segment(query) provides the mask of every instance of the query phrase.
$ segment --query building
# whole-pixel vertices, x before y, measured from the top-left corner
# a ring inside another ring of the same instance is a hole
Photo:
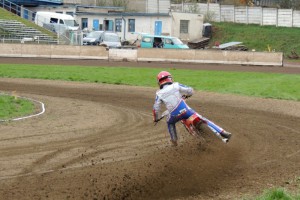
[[[137,37],[136,32],[142,33],[141,32],[159,35],[163,34],[164,35],[174,36],[186,41],[190,41],[200,39],[202,36],[203,21],[204,19],[203,15],[192,13],[170,12],[170,0],[130,0],[130,5],[135,1],[136,5],[129,8],[109,6],[79,5],[75,5],[70,2],[68,4],[60,5],[43,5],[35,7],[29,7],[27,8],[34,12],[41,11],[48,11],[67,14],[74,16],[76,20],[80,25],[81,29],[86,29],[90,31],[95,30],[105,30],[117,32],[122,40],[134,41]],[[78,0],[68,0],[73,2]],[[139,11],[130,11],[136,9]]]

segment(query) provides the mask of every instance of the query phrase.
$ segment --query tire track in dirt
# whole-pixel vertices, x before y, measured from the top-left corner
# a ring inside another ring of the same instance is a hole
[[[44,143],[36,144],[34,149],[31,144],[21,147],[5,149],[2,149],[2,156],[13,156],[22,153],[28,154],[33,153],[37,153],[46,154],[36,160],[29,166],[28,166],[16,176],[21,176],[30,174],[34,174],[35,171],[39,173],[62,169],[63,168],[72,168],[81,167],[97,163],[110,162],[127,159],[132,159],[137,156],[131,151],[142,146],[148,149],[155,144],[159,144],[160,137],[149,137],[148,135],[151,130],[144,129],[140,134],[141,127],[142,128],[149,123],[150,114],[141,114],[132,110],[108,105],[109,109],[105,112],[112,112],[117,116],[112,119],[118,121],[119,126],[115,124],[109,128],[101,129],[97,127],[78,130],[75,132],[82,132],[83,137],[79,135],[74,138],[66,138],[66,140],[61,140],[49,143],[50,142]],[[51,133],[51,135],[59,135],[68,134],[68,132],[62,132],[58,133]],[[21,138],[24,139],[33,138],[38,135],[31,135]],[[3,140],[5,141],[18,139],[20,138],[12,138]],[[139,157],[143,154],[140,150]],[[10,176],[15,177],[16,173]],[[130,146],[131,150],[128,150],[128,146]],[[119,144],[124,143],[123,146]]]

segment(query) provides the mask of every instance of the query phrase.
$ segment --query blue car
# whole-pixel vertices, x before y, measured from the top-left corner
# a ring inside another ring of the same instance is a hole
[[[158,35],[142,34],[141,37],[140,47],[143,48],[156,48],[173,49],[189,49],[189,47],[176,37],[166,36]]]

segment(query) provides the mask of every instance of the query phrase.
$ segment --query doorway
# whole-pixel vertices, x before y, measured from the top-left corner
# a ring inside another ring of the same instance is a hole
[[[162,31],[162,21],[155,21],[155,27],[154,34],[157,35],[161,35]]]

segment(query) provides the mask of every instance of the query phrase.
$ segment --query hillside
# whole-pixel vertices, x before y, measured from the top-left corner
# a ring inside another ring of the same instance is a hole
[[[300,28],[291,28],[283,27],[267,26],[253,25],[230,23],[220,23],[212,22],[213,35],[210,41],[210,46],[214,45],[217,40],[220,44],[235,41],[243,42],[243,45],[247,46],[250,52],[251,50],[260,51],[270,51],[283,52],[285,57],[288,58],[289,55],[291,55],[291,51],[295,50],[295,51],[300,57]]]

